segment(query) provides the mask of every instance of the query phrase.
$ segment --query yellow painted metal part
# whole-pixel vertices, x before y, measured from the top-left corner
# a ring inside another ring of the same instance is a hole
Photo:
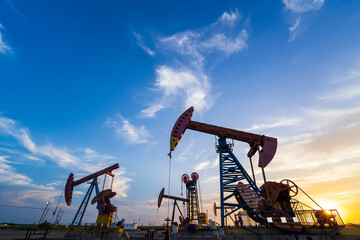
[[[111,225],[113,221],[113,213],[101,213],[103,214],[99,214],[96,221],[97,224],[107,224]]]
[[[202,212],[203,213],[199,213],[199,223],[200,225],[204,225],[208,224],[208,221],[206,213]]]
[[[175,137],[171,136],[170,141],[170,146],[171,150],[174,150],[180,139],[179,139]]]

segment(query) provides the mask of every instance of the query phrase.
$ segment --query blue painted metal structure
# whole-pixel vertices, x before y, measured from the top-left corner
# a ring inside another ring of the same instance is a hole
[[[246,181],[248,186],[261,196],[264,196],[252,179],[238,160],[234,154],[232,150],[233,144],[227,143],[226,138],[218,138],[218,144],[216,147],[216,149],[219,154],[220,178],[220,193],[221,209],[220,207],[221,215],[221,226],[224,227],[227,223],[226,218],[230,217],[233,222],[235,222],[231,215],[233,213],[237,211],[245,205],[245,203],[240,204],[236,203],[230,202],[230,199],[237,194],[236,186],[239,181]],[[227,206],[235,207],[232,210],[228,211],[224,208]]]
[[[187,207],[187,215],[189,218],[190,222],[199,220],[199,202],[197,190],[197,181],[193,179],[188,183],[186,183],[187,193],[187,200],[188,198]]]
[[[84,197],[78,210],[70,226],[70,228],[74,226],[80,226],[86,209],[92,193],[95,187],[96,196],[98,193],[99,195],[99,189],[97,179],[97,177],[94,177],[89,187],[87,192]],[[98,202],[98,210],[100,214],[101,212],[100,207]]]

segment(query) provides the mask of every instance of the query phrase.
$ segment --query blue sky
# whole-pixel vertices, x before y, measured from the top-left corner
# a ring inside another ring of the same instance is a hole
[[[180,3],[161,1],[151,4],[147,1],[22,1],[0,0],[0,204],[42,207],[50,198],[52,210],[55,206],[69,173],[73,172],[76,179],[118,162],[121,168],[116,171],[115,189],[118,194],[113,201],[118,207],[120,217],[127,219],[141,219],[146,222],[165,219],[166,205],[157,212],[156,201],[159,191],[168,184],[168,157],[170,132],[178,116],[191,105],[195,107],[194,120],[267,135],[278,138],[279,145],[276,157],[267,168],[268,179],[277,181],[286,178],[292,179],[327,207],[339,209],[347,221],[360,222],[352,210],[359,204],[360,188],[357,171],[359,167],[360,99],[360,17],[358,1],[291,0],[267,1],[184,1]],[[213,219],[211,205],[219,199],[218,168],[213,136],[187,131],[173,154],[171,177],[171,194],[180,195],[180,176],[195,171],[199,173],[204,205]],[[37,221],[42,211],[1,207],[0,221],[27,223]],[[63,219],[65,223],[70,222],[87,186],[78,186],[72,207],[62,206],[67,213]],[[239,142],[235,146],[235,151],[245,167],[249,166],[246,156],[247,145]],[[90,207],[86,222],[95,221],[96,210]]]

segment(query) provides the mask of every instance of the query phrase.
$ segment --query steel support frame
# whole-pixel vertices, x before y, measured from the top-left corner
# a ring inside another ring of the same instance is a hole
[[[250,176],[243,167],[233,153],[232,149],[232,145],[227,143],[225,137],[220,137],[218,140],[218,144],[217,148],[219,155],[220,182],[220,201],[221,205],[220,209],[221,213],[221,226],[224,227],[227,223],[226,218],[231,214],[237,211],[245,205],[245,203],[237,203],[231,202],[232,198],[237,192],[236,186],[239,181],[246,181],[248,186],[261,196],[263,195]],[[232,206],[235,208],[230,211],[225,211],[225,206]]]
[[[187,207],[187,215],[189,218],[190,222],[194,221],[198,221],[199,217],[199,204],[197,186],[197,182],[193,180],[191,181],[193,182],[186,184],[187,192],[187,200],[188,198]]]
[[[74,226],[74,225],[79,226],[80,226],[86,209],[92,193],[92,192],[95,187],[96,196],[99,192],[99,189],[97,179],[97,177],[95,177],[91,183],[86,194],[85,195],[78,210],[70,226],[70,228]],[[98,203],[98,212],[101,213],[100,207]]]

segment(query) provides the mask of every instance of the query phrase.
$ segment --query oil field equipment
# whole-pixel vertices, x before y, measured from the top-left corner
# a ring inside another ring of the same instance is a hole
[[[176,206],[180,214],[179,219],[181,223],[184,218],[185,220],[183,213],[182,213],[178,204],[177,201],[179,201],[183,202],[184,205],[186,201],[187,203],[188,201],[188,199],[164,194],[165,190],[163,187],[159,194],[158,199],[158,208],[160,208],[162,201],[163,198],[171,199],[174,200],[172,216],[171,222],[171,226],[172,226],[174,222],[175,212],[175,208]],[[169,220],[171,219],[166,219],[167,222],[171,221]]]
[[[158,208],[160,208],[163,198],[166,198],[174,200],[172,216],[171,220],[171,226],[174,221],[175,211],[175,207],[177,208],[180,214],[179,219],[180,223],[180,227],[185,227],[188,225],[200,227],[207,225],[207,217],[206,213],[200,211],[199,193],[198,189],[199,183],[199,176],[196,172],[192,172],[191,177],[187,174],[183,174],[181,178],[182,184],[185,184],[186,190],[186,198],[179,197],[167,195],[164,194],[165,189],[163,188],[160,192],[158,199]],[[184,216],[177,202],[180,201],[186,204],[186,216]],[[167,221],[170,221],[168,218]]]
[[[187,213],[188,223],[192,224],[196,224],[199,226],[206,225],[207,223],[207,217],[206,213],[200,211],[200,209],[199,204],[200,206],[199,200],[200,192],[198,191],[199,181],[199,175],[195,172],[194,171],[191,175],[191,180],[188,174],[183,174],[181,178],[182,182],[183,183],[184,183],[186,188],[187,204]]]
[[[324,210],[308,195],[292,181],[285,179],[279,183],[266,180],[265,168],[272,160],[276,152],[277,146],[277,139],[269,136],[254,134],[237,130],[196,122],[191,120],[195,108],[190,107],[177,120],[172,130],[170,140],[170,157],[183,135],[186,129],[190,129],[217,136],[218,143],[216,146],[216,150],[219,155],[220,179],[220,206],[218,207],[214,203],[214,214],[219,208],[221,215],[221,227],[227,226],[227,216],[236,224],[246,229],[244,219],[250,220],[261,226],[269,228],[273,226],[279,229],[294,232],[299,232],[303,231],[304,227],[328,227],[330,232],[335,232],[340,230],[343,223],[339,215],[336,210]],[[233,153],[233,140],[243,141],[250,145],[250,149],[246,156],[249,157],[252,174],[252,179]],[[259,161],[257,166],[261,168],[264,184],[259,188],[256,183],[253,165],[252,158],[258,152]],[[303,203],[300,202],[294,198],[300,190],[322,210],[316,210]],[[227,139],[232,140],[232,142],[228,144]],[[309,210],[304,210],[304,206],[309,208]]]
[[[91,184],[90,185],[70,226],[70,228],[75,227],[75,226],[80,227],[85,211],[90,200],[91,195],[94,189],[95,189],[96,196],[92,199],[91,204],[97,204],[98,216],[96,222],[98,225],[102,225],[111,226],[114,218],[114,214],[118,208],[111,204],[110,199],[117,194],[111,190],[113,181],[113,177],[116,176],[111,172],[119,167],[119,164],[114,164],[114,165],[82,178],[74,182],[74,174],[71,172],[66,183],[64,193],[65,191],[65,201],[68,206],[71,205],[73,190],[74,187],[91,180]],[[103,188],[105,187],[106,174],[112,177],[111,185],[111,189],[104,189],[100,193],[98,183],[98,177],[105,174]]]

